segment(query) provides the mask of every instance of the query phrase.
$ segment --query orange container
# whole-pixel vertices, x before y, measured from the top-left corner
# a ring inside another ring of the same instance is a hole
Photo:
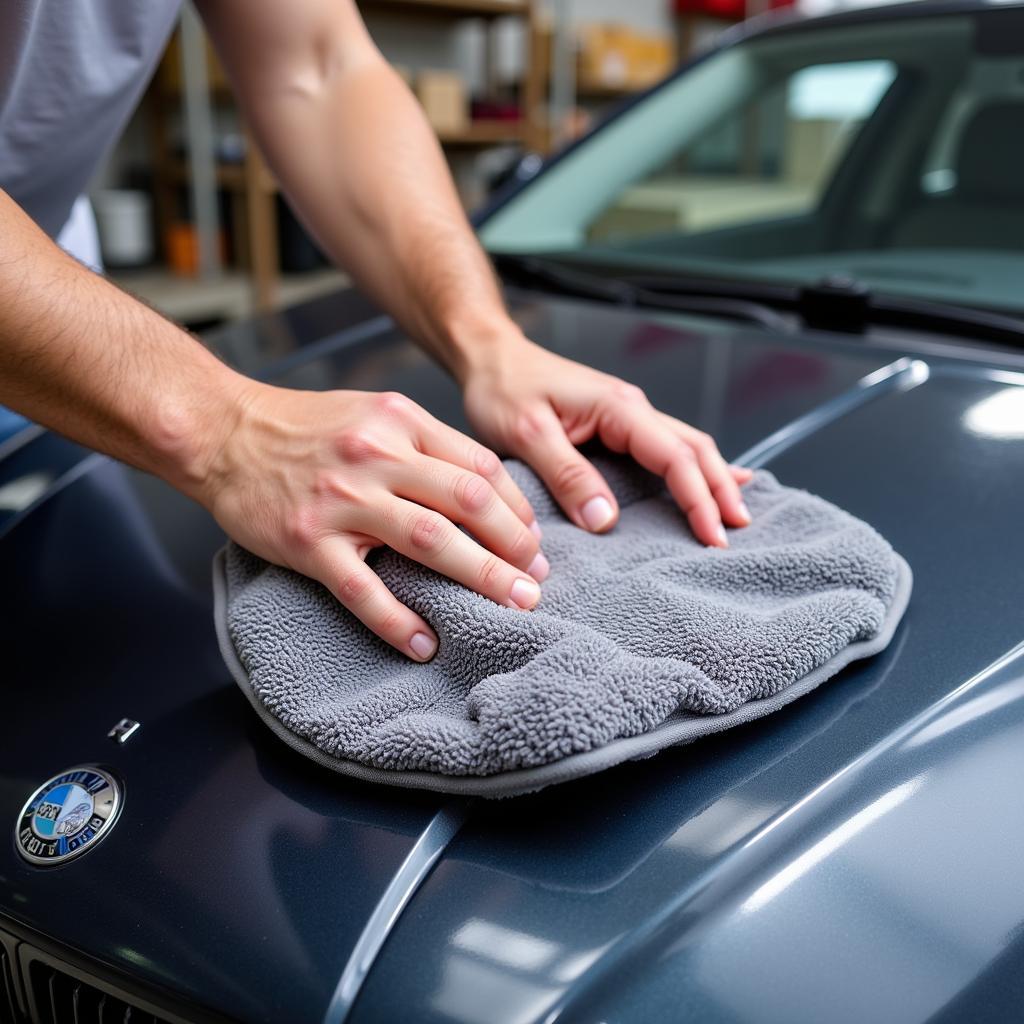
[[[168,265],[172,272],[184,276],[195,276],[199,269],[199,242],[197,230],[192,223],[173,223],[168,228],[165,247]]]
[[[172,272],[181,276],[194,277],[199,273],[200,255],[198,231],[194,225],[188,222],[175,222],[169,226],[165,240],[165,250],[167,263]],[[227,261],[227,248],[224,233],[220,231],[218,248],[222,265]]]

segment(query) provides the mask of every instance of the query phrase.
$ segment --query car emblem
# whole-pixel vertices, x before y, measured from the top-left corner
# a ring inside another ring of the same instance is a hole
[[[50,865],[61,863],[80,855],[97,844],[114,827],[122,805],[121,787],[109,773],[94,767],[83,766],[70,769],[50,779],[34,792],[21,811],[16,828],[16,844],[22,857],[33,864]]]

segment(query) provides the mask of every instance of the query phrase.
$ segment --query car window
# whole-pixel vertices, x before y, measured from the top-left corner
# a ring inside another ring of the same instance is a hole
[[[808,212],[816,206],[833,171],[862,124],[874,111],[897,73],[892,61],[870,60],[814,65],[797,70],[711,124],[652,173],[624,188],[587,226],[587,238],[592,241],[634,238],[661,232],[694,233],[728,225]]]
[[[921,192],[925,194],[952,193],[957,189],[959,156],[965,141],[964,134],[971,122],[988,107],[1006,102],[1024,103],[1024,57],[1010,55],[996,60],[974,60],[946,105],[932,136],[923,165],[919,183]]]
[[[1024,56],[1020,9],[992,7],[976,13],[882,16],[842,24],[810,22],[757,35],[717,50],[614,118],[542,172],[481,225],[482,241],[492,253],[540,255],[614,272],[671,272],[807,283],[838,275],[855,278],[874,291],[925,297],[1012,312],[1024,311]]]

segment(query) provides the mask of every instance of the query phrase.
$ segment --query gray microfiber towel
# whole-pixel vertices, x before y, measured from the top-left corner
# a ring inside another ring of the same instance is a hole
[[[538,609],[528,613],[503,607],[385,548],[370,555],[372,566],[396,595],[434,626],[441,643],[430,664],[413,663],[371,634],[319,584],[230,544],[217,556],[214,574],[217,624],[222,652],[238,684],[267,724],[290,745],[338,772],[377,782],[483,796],[510,796],[587,774],[765,715],[807,692],[852,660],[876,653],[888,644],[910,598],[911,572],[901,557],[868,525],[814,495],[783,486],[762,470],[744,490],[753,525],[730,533],[728,550],[698,544],[658,479],[622,459],[595,459],[620,501],[621,520],[608,535],[590,535],[566,520],[536,476],[520,462],[507,466],[537,512],[551,569]]]

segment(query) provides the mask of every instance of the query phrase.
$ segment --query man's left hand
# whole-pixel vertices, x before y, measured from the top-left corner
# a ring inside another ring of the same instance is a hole
[[[618,506],[608,484],[576,447],[596,436],[610,450],[631,455],[641,465],[665,479],[668,489],[686,516],[696,537],[706,545],[727,547],[724,526],[743,527],[751,522],[739,488],[751,478],[751,471],[725,463],[712,437],[655,409],[640,387],[551,353],[519,335],[487,349],[462,376],[466,411],[471,422],[486,444],[524,460],[538,473],[569,518],[580,527],[599,533],[610,529],[618,519]]]

